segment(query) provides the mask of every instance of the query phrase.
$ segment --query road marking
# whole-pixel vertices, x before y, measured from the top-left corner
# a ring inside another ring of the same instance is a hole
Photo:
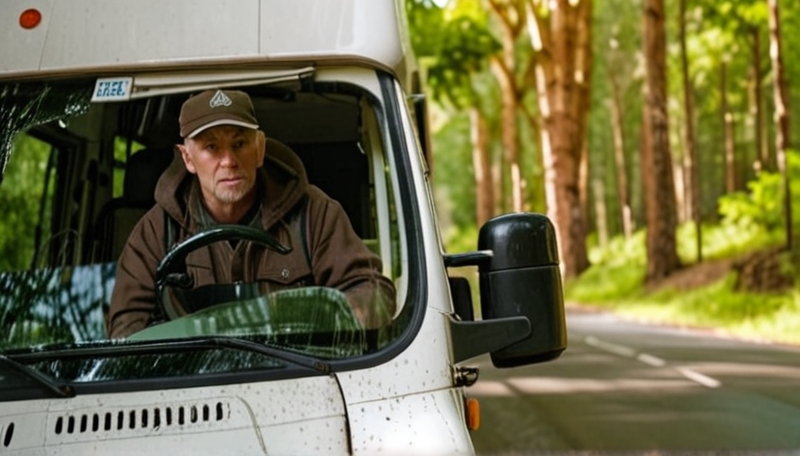
[[[644,353],[640,353],[637,357],[638,360],[642,362],[651,366],[658,367],[662,367],[666,365],[666,361],[660,358]]]
[[[632,358],[636,355],[636,351],[628,347],[600,340],[592,336],[587,336],[584,341],[589,345],[611,353],[626,357]]]
[[[654,367],[663,367],[668,363],[662,359],[646,353],[638,353],[632,348],[617,344],[601,340],[592,336],[588,336],[584,339],[586,344],[610,353],[629,358],[634,358],[639,361]],[[686,378],[709,388],[716,388],[721,386],[721,382],[715,379],[688,368],[682,367],[677,367],[676,370]]]
[[[680,373],[689,379],[709,388],[716,388],[720,386],[721,382],[715,379],[700,373],[688,368],[678,367],[680,368],[676,368]]]

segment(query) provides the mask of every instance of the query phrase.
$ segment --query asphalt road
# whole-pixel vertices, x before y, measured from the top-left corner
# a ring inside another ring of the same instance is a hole
[[[467,364],[481,367],[479,381],[467,390],[468,394],[479,399],[481,407],[481,428],[472,434],[476,451],[482,455],[578,452],[588,453],[665,454],[687,451],[709,453],[722,451],[752,454],[763,452],[800,454],[800,348],[751,343],[720,337],[712,333],[634,324],[604,313],[568,312],[569,347],[559,359],[545,364],[502,370],[493,368],[488,356],[476,358]]]

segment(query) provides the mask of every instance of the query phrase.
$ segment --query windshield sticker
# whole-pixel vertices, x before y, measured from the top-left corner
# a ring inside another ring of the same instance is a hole
[[[121,101],[130,99],[133,77],[119,77],[117,78],[99,78],[96,82],[91,102]]]

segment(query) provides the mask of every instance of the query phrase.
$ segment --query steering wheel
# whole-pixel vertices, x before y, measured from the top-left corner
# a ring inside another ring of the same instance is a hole
[[[167,320],[178,318],[180,315],[171,301],[163,297],[168,286],[186,290],[190,289],[194,286],[193,279],[187,272],[186,257],[192,252],[215,242],[231,240],[244,240],[263,245],[268,248],[282,254],[290,253],[292,249],[283,245],[272,235],[264,230],[248,226],[223,224],[214,226],[198,232],[171,248],[157,266],[155,276],[155,281],[157,289],[157,309],[161,313],[160,317]]]

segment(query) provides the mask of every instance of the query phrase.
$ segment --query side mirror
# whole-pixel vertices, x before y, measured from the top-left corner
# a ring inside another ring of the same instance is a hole
[[[567,336],[561,277],[559,266],[555,228],[546,216],[533,213],[511,213],[491,219],[479,231],[478,250],[492,252],[492,256],[479,264],[481,307],[483,320],[523,316],[530,321],[531,332],[527,337],[512,344],[491,352],[492,363],[497,367],[511,367],[547,361],[557,357],[567,348]]]

